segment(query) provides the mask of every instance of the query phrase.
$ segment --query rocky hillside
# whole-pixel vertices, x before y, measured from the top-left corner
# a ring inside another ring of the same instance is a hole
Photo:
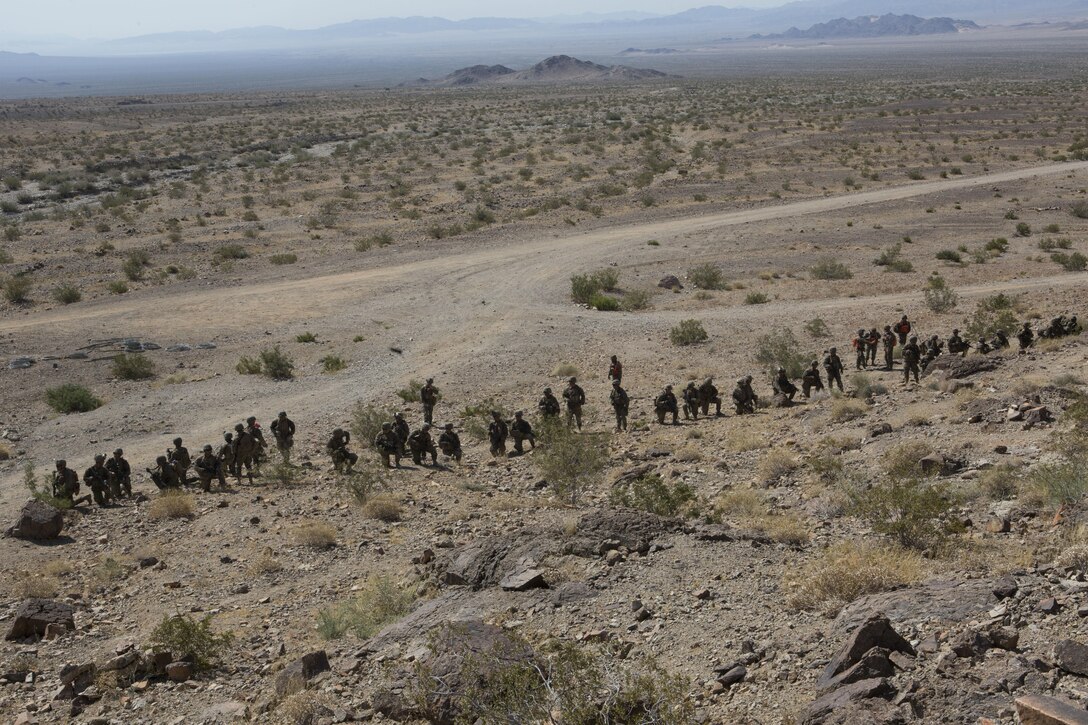
[[[525,70],[516,71],[501,65],[478,65],[457,70],[441,79],[433,80],[421,79],[409,85],[444,87],[458,87],[482,84],[507,85],[611,82],[648,80],[668,78],[668,74],[650,69],[640,69],[622,65],[608,66],[578,59],[565,55],[556,55],[548,58]]]
[[[955,33],[970,29],[979,29],[978,24],[968,20],[955,20],[947,17],[923,18],[913,15],[897,15],[889,13],[881,16],[863,16],[852,19],[842,18],[816,24],[804,30],[793,27],[783,33],[763,36],[757,35],[752,38],[779,39],[826,39],[860,37],[885,37],[910,36]]]

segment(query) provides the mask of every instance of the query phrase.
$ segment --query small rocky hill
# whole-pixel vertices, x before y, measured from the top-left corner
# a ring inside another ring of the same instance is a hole
[[[440,87],[455,87],[486,84],[518,85],[547,83],[636,81],[669,78],[669,74],[651,69],[641,69],[622,65],[608,66],[563,55],[556,55],[548,58],[525,70],[517,71],[501,65],[477,65],[457,70],[442,78],[434,80],[420,79],[409,85]]]
[[[840,18],[823,23],[818,23],[804,30],[793,27],[783,33],[764,36],[751,36],[755,38],[778,39],[825,39],[855,37],[881,37],[910,36],[955,33],[970,29],[980,29],[977,24],[969,20],[957,20],[946,17],[924,18],[913,15],[897,15],[889,13],[881,16],[863,16],[852,19]]]

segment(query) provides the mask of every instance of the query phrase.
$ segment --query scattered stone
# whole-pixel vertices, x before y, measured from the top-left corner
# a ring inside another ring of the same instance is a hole
[[[1015,699],[1016,712],[1022,725],[1088,725],[1088,712],[1065,701],[1052,697],[1041,695],[1029,695]]]
[[[747,669],[742,665],[736,665],[723,674],[717,681],[727,688],[744,680],[747,674]]]
[[[63,627],[67,630],[75,630],[74,610],[71,605],[49,599],[43,599],[32,598],[23,601],[19,606],[6,636],[7,640],[17,640],[32,637],[40,637],[46,635],[46,628],[50,625],[58,625]]]
[[[531,589],[548,588],[548,585],[544,578],[544,572],[538,569],[529,569],[522,572],[510,575],[504,578],[499,584],[500,588],[507,591],[526,591]]]
[[[1064,671],[1083,676],[1088,676],[1088,645],[1068,638],[1059,642],[1054,649],[1054,661],[1057,666]]]
[[[895,696],[896,691],[885,678],[864,680],[846,685],[822,696],[812,703],[806,711],[802,721],[802,725],[818,725],[824,722],[836,710],[856,707],[860,701],[873,698],[889,699]]]
[[[887,659],[887,653],[895,651],[914,656],[915,651],[908,641],[899,635],[893,628],[888,618],[880,613],[872,616],[857,628],[838,653],[825,667],[818,681],[818,686],[827,687],[839,675],[862,661],[865,655],[875,647],[885,650],[884,658]]]
[[[1044,599],[1037,604],[1037,609],[1045,614],[1050,615],[1057,614],[1060,610],[1061,605],[1056,598],[1051,597]]]
[[[677,290],[683,289],[683,286],[678,278],[674,275],[665,275],[659,282],[657,286],[664,289]]]
[[[191,663],[185,662],[172,662],[165,667],[165,674],[171,681],[178,682],[184,682],[190,679],[192,675],[192,667]]]
[[[998,600],[1002,600],[1013,597],[1017,592],[1019,588],[1015,579],[1011,576],[1005,576],[998,580],[993,588],[992,593]]]
[[[139,568],[149,568],[154,566],[159,563],[159,558],[152,556],[148,556],[140,559],[139,562]]]
[[[276,695],[282,698],[289,696],[306,688],[309,681],[322,672],[328,671],[330,667],[326,652],[322,649],[307,654],[291,663],[277,675],[275,683]]]
[[[1008,453],[1008,447],[1005,445],[998,445],[993,449],[995,454],[1004,455]]]
[[[874,438],[892,433],[893,429],[891,425],[885,422],[878,425],[870,429],[869,436]]]
[[[998,517],[991,517],[984,523],[984,528],[987,532],[995,534],[1008,533],[1011,529],[1011,523],[1008,518]]]
[[[58,538],[63,530],[64,522],[63,513],[57,508],[36,499],[30,499],[22,507],[18,521],[7,530],[7,535],[18,538],[30,540],[50,540]]]

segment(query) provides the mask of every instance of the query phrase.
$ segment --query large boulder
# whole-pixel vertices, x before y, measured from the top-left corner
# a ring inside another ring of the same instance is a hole
[[[34,637],[41,637],[45,635],[47,627],[54,625],[70,630],[74,630],[74,608],[68,604],[49,599],[32,598],[25,600],[19,605],[12,623],[6,635],[6,640],[18,640]]]
[[[837,711],[850,711],[857,710],[861,703],[866,700],[876,698],[887,700],[895,695],[896,691],[885,678],[862,680],[842,687],[832,691],[813,702],[806,711],[802,720],[802,725],[822,725]]]
[[[1015,699],[1016,709],[1021,725],[1088,725],[1088,711],[1067,701],[1043,695],[1029,695]]]
[[[818,684],[822,689],[863,680],[890,676],[894,671],[888,656],[892,651],[914,656],[915,652],[910,643],[895,631],[887,617],[880,613],[870,617],[857,628],[847,640],[838,653],[827,665],[819,677]]]
[[[677,290],[683,289],[683,286],[678,277],[671,275],[665,275],[659,282],[657,286],[664,289]]]
[[[842,609],[835,622],[835,629],[841,633],[851,632],[876,613],[883,613],[897,627],[905,624],[916,625],[932,621],[951,623],[965,622],[987,612],[994,605],[993,590],[997,581],[984,579],[954,579],[950,580],[933,580],[913,587],[861,597]]]
[[[936,375],[940,379],[944,380],[953,379],[960,379],[984,372],[995,370],[1002,362],[1001,358],[988,356],[976,355],[965,357],[950,355],[940,355],[931,363],[927,367],[922,376]]]
[[[32,540],[47,540],[56,539],[63,530],[64,522],[63,513],[56,508],[37,499],[30,499],[24,505],[20,512],[19,520],[7,531],[9,536]]]
[[[287,697],[306,688],[309,682],[320,673],[330,670],[329,662],[325,650],[320,650],[307,654],[292,662],[277,675],[275,683],[276,695],[282,698]]]

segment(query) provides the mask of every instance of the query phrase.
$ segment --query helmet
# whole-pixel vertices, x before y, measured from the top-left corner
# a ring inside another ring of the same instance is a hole
[[[957,334],[961,331],[957,328],[954,328],[953,330],[953,334]]]
[[[618,387],[620,385],[620,381],[618,380],[614,380],[613,379],[612,384],[614,387]]]
[[[453,430],[454,426],[452,423],[448,423],[444,425],[445,430]]]
[[[746,383],[748,383],[752,382],[753,378],[751,375],[747,375],[744,379]]]
[[[229,432],[225,432],[224,435],[224,440],[228,442],[231,442],[233,438],[233,434]]]
[[[909,338],[909,342],[914,343],[916,343],[918,338],[916,337],[918,336],[912,336]]]
[[[287,416],[286,412],[282,411],[280,412],[279,412],[277,417],[284,418]]]
[[[251,416],[246,419],[246,423],[252,424],[257,421],[255,416]]]
[[[573,384],[575,384],[577,381],[576,377],[571,377],[568,382],[568,383]]]
[[[835,347],[831,347],[829,351],[830,354],[836,354],[837,352],[837,348]]]
[[[434,381],[433,378],[427,378],[426,383],[429,384],[433,384]]]
[[[67,463],[66,460],[62,459],[58,459],[55,461],[55,465],[59,468],[61,468],[66,467]]]
[[[391,423],[387,422],[383,422],[385,423],[382,423],[382,428],[383,430],[387,430],[391,429]],[[337,429],[342,435],[343,431],[339,429]]]
[[[666,385],[665,388],[666,391],[671,391],[672,389],[672,385]]]
[[[123,455],[123,449],[119,448],[118,448],[113,451],[114,455],[119,455],[117,456]]]
[[[334,437],[335,436],[342,436],[344,432],[342,428],[336,428],[333,432]],[[384,423],[383,426],[384,427],[388,426],[390,424]]]
[[[550,387],[546,387],[543,392],[545,393],[543,394],[550,394],[552,393],[552,389]]]
[[[401,412],[396,412],[395,411],[394,416],[395,419],[399,419],[403,418],[403,413]]]
[[[786,372],[785,368],[781,366],[779,366],[777,370],[779,373],[783,373]]]
[[[515,418],[521,418],[523,417],[523,413],[522,411],[518,411],[516,412],[515,413]]]
[[[244,430],[245,426],[240,423],[235,425],[235,430],[239,432],[245,431]]]
[[[432,426],[429,424],[425,424],[422,426],[422,430],[424,431],[428,431],[430,430]]]
[[[207,453],[212,452],[213,450],[212,446],[207,444],[203,446],[203,451]]]
[[[104,454],[98,453],[100,454],[95,454],[94,458],[95,462],[105,461],[106,457]]]
[[[168,462],[166,456],[161,455],[156,458],[156,463],[161,464],[159,465],[165,464]]]
[[[178,438],[173,439],[173,443],[177,446],[180,446],[184,440],[180,437],[176,437]]]
[[[863,329],[859,329],[858,331],[858,335],[861,336],[862,336],[865,334],[865,330]]]

